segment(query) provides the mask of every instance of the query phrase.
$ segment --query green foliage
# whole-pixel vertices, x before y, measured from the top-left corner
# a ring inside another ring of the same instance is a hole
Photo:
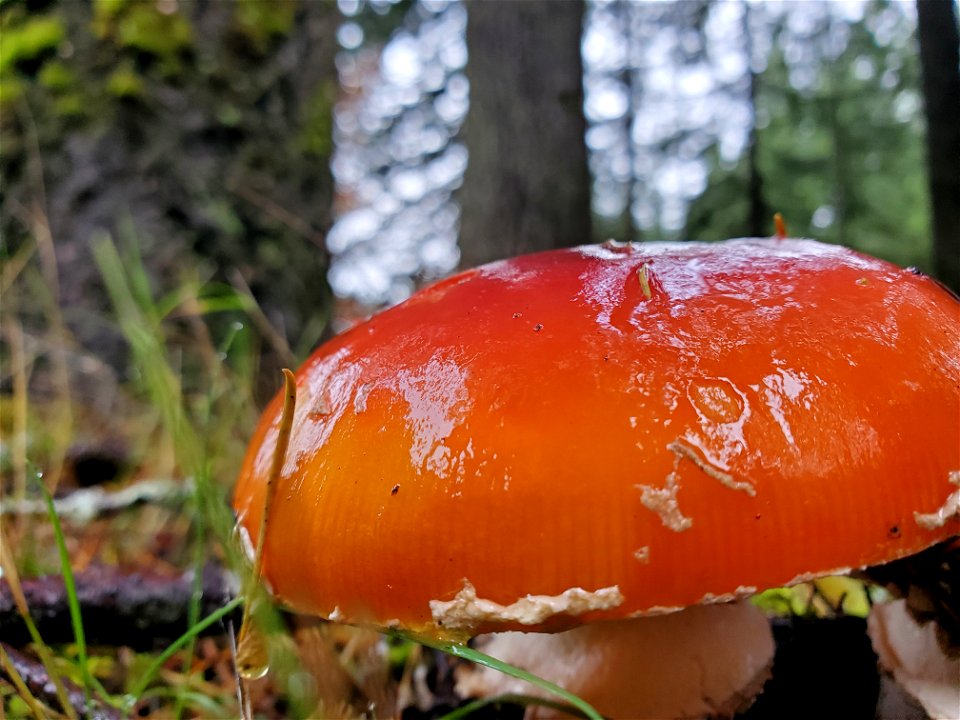
[[[313,93],[306,107],[305,117],[299,140],[300,149],[304,152],[322,158],[328,157],[332,154],[333,134],[333,109],[337,94],[337,86],[331,82],[322,83]]]
[[[23,7],[16,6],[0,6],[0,102],[0,107],[8,107],[22,97],[27,87],[22,75],[29,75],[40,67],[42,72],[45,60],[55,54],[65,37],[65,27],[62,19],[54,15],[28,15]],[[64,79],[61,72],[59,77],[48,77],[40,80],[45,84]]]
[[[268,3],[245,0],[241,0],[234,5],[234,22],[238,31],[250,39],[253,45],[260,53],[265,53],[272,40],[289,32],[294,21],[297,8],[297,0],[277,0]]]
[[[121,14],[126,7],[131,4],[131,0],[94,0],[93,3],[95,25],[98,29],[98,34],[102,33],[105,25]]]
[[[0,72],[0,108],[11,106],[23,96],[24,88],[22,81],[11,73],[4,74]]]
[[[123,64],[110,73],[106,83],[106,88],[109,94],[119,98],[129,98],[143,96],[145,89],[142,77],[134,70],[130,64]]]
[[[381,45],[388,41],[397,28],[402,26],[404,22],[409,16],[414,4],[412,0],[390,0],[386,2],[381,1],[359,0],[356,13],[349,18],[359,25],[363,31],[366,42],[373,45]]]
[[[11,10],[10,18],[4,17],[0,27],[3,33],[3,40],[0,44],[0,73],[10,72],[19,64],[36,59],[55,50],[64,39],[65,29],[61,20],[53,16],[37,16],[17,17]]]
[[[299,339],[308,350],[327,317],[329,297],[324,280],[326,258],[320,248],[322,229],[329,226],[332,183],[328,161],[332,146],[332,109],[336,95],[333,31],[339,19],[335,4],[246,0],[241,3],[171,3],[135,0],[48,0],[38,26],[22,2],[1,6],[0,21],[9,68],[0,73],[0,147],[0,171],[6,188],[0,200],[0,229],[7,253],[30,243],[27,213],[37,206],[39,168],[44,169],[45,197],[56,198],[49,223],[57,229],[58,256],[76,258],[77,265],[61,267],[64,295],[84,298],[84,313],[106,300],[102,287],[90,279],[89,237],[103,230],[118,234],[118,218],[131,215],[144,232],[143,256],[157,287],[170,289],[178,272],[174,258],[182,251],[195,251],[221,283],[240,276],[260,298],[272,319],[283,318],[279,349],[286,337]],[[35,27],[56,26],[61,43],[25,60],[16,60]],[[314,36],[317,26],[331,30],[318,42]],[[306,58],[302,66],[289,63],[291,56]],[[81,331],[77,339],[85,346],[89,338]],[[266,357],[268,369],[275,371],[273,357]]]
[[[171,657],[195,638],[205,629],[231,614],[242,605],[243,598],[238,597],[233,600],[194,625],[185,633],[154,658],[146,669],[142,673],[126,698],[124,703],[127,710],[131,711],[136,703],[144,693],[151,682]]]
[[[602,716],[589,704],[574,694],[553,683],[543,679],[527,671],[497,659],[465,644],[449,641],[439,640],[414,634],[406,634],[401,633],[400,637],[406,637],[422,644],[442,651],[455,657],[464,659],[529,683],[534,687],[555,696],[571,706],[591,720],[602,720]]]
[[[929,268],[930,240],[923,142],[923,123],[919,110],[919,69],[909,20],[901,10],[887,2],[869,4],[863,21],[849,23],[849,39],[845,51],[830,59],[825,40],[807,42],[806,49],[814,54],[815,79],[799,88],[791,83],[790,67],[780,38],[785,29],[773,28],[774,42],[767,68],[759,78],[756,101],[758,154],[757,165],[767,206],[783,214],[791,234],[846,245],[900,264]],[[706,192],[692,205],[685,234],[700,239],[718,239],[743,235],[748,211],[749,159],[745,154],[733,168],[723,166],[715,152],[710,155],[711,173]],[[881,15],[898,29],[894,39],[884,43],[869,29]],[[822,28],[820,38],[829,38],[830,26]]]
[[[166,12],[155,2],[130,2],[126,0],[98,0],[94,6],[93,30],[100,39],[112,42],[122,51],[152,58],[156,61],[160,76],[169,77],[181,73],[185,68],[180,56],[193,45],[193,30],[190,21],[179,8],[174,12]],[[113,81],[118,69],[111,77],[111,94],[123,97],[141,94],[142,88],[131,91],[133,84],[130,80],[132,70],[120,81]]]
[[[875,588],[868,586],[862,581],[846,576],[828,576],[806,583],[801,583],[790,587],[768,589],[750,599],[755,605],[772,615],[791,616],[831,617],[839,614],[865,618],[869,613]]]
[[[66,90],[74,86],[77,81],[76,73],[64,63],[59,61],[52,61],[45,64],[38,74],[37,78],[40,85],[52,91],[61,91]]]

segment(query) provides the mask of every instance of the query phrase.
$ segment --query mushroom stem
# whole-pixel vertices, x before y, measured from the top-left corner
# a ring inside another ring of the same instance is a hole
[[[765,615],[746,600],[734,603],[693,607],[666,615],[597,623],[556,634],[509,632],[483,636],[483,651],[544,678],[585,699],[607,717],[622,718],[650,717],[693,718],[708,716],[730,716],[751,703],[769,676],[775,646]],[[488,669],[464,668],[457,677],[457,690],[466,697],[508,693],[542,694],[519,680],[505,677]],[[528,718],[557,718],[555,708],[529,707]]]

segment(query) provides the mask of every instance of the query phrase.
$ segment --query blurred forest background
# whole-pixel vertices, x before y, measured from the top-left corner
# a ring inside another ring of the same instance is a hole
[[[89,248],[95,234],[134,235],[154,282],[171,288],[187,273],[249,287],[277,332],[301,355],[318,340],[331,314],[330,292],[358,303],[346,316],[400,301],[422,283],[466,265],[534,248],[602,240],[713,239],[770,233],[772,212],[783,212],[793,233],[847,245],[930,272],[934,265],[917,9],[913,3],[857,0],[826,2],[663,2],[479,3],[471,8],[444,0],[342,0],[338,3],[6,0],[2,5],[0,80],[3,257],[10,258],[50,237],[66,320],[87,347],[110,348],[110,334],[97,320],[104,293]],[[928,44],[957,42],[953,3],[931,1],[943,19],[927,22]],[[941,83],[950,88],[950,56],[934,58]],[[955,145],[936,149],[933,161],[956,164]],[[939,88],[932,96],[948,106],[952,97]]]
[[[0,464],[4,492],[21,502],[30,495],[27,475],[40,469],[49,488],[149,477],[193,478],[206,524],[176,513],[109,531],[127,542],[110,561],[182,567],[203,557],[211,536],[225,546],[229,522],[222,508],[258,406],[278,386],[278,367],[297,365],[320,340],[458,268],[521,252],[605,240],[708,240],[773,234],[772,213],[782,212],[792,234],[843,244],[934,274],[960,289],[960,82],[956,3],[951,0],[666,1],[592,0],[465,3],[455,0],[0,0],[0,280],[2,331],[0,343]],[[6,524],[24,567],[37,575],[57,565],[41,551],[43,534],[33,523]],[[76,528],[69,549],[79,566],[105,555],[102,526],[96,539]]]

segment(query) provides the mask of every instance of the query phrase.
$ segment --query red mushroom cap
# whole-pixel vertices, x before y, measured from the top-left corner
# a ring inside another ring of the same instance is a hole
[[[932,280],[846,249],[803,240],[741,240],[714,244],[691,243],[590,246],[514,258],[452,276],[323,345],[297,373],[299,402],[290,446],[271,512],[265,548],[265,576],[276,595],[294,608],[344,621],[466,635],[507,628],[553,630],[594,619],[651,614],[909,556],[960,531],[956,506],[960,469],[960,303]],[[281,407],[279,396],[264,412],[239,478],[234,502],[244,528],[256,538]]]

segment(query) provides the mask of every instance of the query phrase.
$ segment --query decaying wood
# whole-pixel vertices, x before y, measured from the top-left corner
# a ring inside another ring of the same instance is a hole
[[[164,647],[188,630],[187,617],[194,586],[193,572],[170,576],[136,572],[128,573],[109,567],[93,567],[74,574],[87,643],[91,645],[128,646],[136,650],[151,650]],[[48,576],[22,582],[23,591],[32,617],[44,641],[50,644],[74,642],[64,582],[61,576]],[[209,564],[203,571],[200,610],[201,618],[225,605],[233,596],[233,582],[224,570]],[[22,646],[29,642],[27,630],[17,610],[7,582],[0,578],[0,636],[13,647]],[[223,625],[214,624],[204,634],[224,633]]]
[[[143,480],[119,490],[106,490],[102,486],[78,489],[65,496],[54,499],[54,508],[59,518],[84,524],[95,518],[121,512],[146,503],[160,503],[178,507],[194,492],[190,483],[163,479]],[[41,498],[5,499],[0,506],[0,515],[46,515],[48,511],[45,501]]]
[[[60,708],[54,685],[46,670],[41,663],[19,652],[5,643],[1,643],[13,666],[35,698],[53,708]],[[93,703],[88,704],[83,689],[65,678],[61,678],[70,704],[77,717],[89,720],[120,720],[121,714],[115,708]],[[6,669],[0,664],[0,676],[9,680]]]

